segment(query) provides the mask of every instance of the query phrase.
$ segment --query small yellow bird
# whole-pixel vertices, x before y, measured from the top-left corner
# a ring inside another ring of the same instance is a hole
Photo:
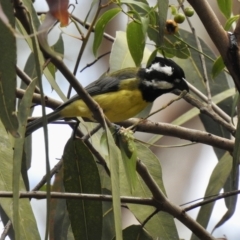
[[[157,98],[165,93],[169,93],[175,89],[190,91],[185,80],[185,74],[181,67],[179,66],[172,60],[160,57],[156,57],[152,63],[147,68],[126,68],[103,76],[86,87],[86,90],[101,107],[104,113],[111,122],[119,122],[127,119],[133,117],[140,112]],[[65,118],[82,117],[94,120],[92,113],[79,95],[75,95],[70,99],[46,116],[49,123],[50,122]],[[27,136],[43,125],[43,120],[40,118],[28,124],[26,132]]]

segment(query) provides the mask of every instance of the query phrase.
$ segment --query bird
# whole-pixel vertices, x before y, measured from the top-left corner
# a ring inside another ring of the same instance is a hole
[[[85,89],[95,101],[99,104],[107,118],[114,123],[120,122],[135,116],[162,94],[170,93],[176,89],[189,92],[189,88],[185,79],[185,74],[182,68],[177,64],[173,60],[157,56],[149,65],[144,68],[142,67],[134,67],[122,69],[102,76],[97,80],[88,85]],[[92,113],[79,95],[75,95],[46,116],[48,123],[61,119],[79,117],[86,118],[90,120],[95,121]],[[40,118],[28,123],[26,130],[26,136],[30,135],[34,131],[43,126],[43,119]]]

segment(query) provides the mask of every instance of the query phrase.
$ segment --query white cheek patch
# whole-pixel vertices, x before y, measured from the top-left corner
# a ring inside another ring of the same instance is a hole
[[[162,66],[158,63],[155,63],[151,65],[149,69],[148,67],[146,70],[146,72],[150,72],[155,70],[156,71],[161,72],[169,76],[171,76],[173,74],[173,70],[174,70],[172,67],[168,66]]]
[[[172,89],[174,86],[174,84],[164,81],[156,81],[154,80],[150,81],[146,81],[146,79],[143,83],[147,86],[149,87],[150,86],[154,87],[152,88],[161,89]]]

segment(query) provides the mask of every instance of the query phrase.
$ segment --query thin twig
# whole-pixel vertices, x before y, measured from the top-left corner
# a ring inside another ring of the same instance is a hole
[[[224,112],[224,111],[213,102],[212,103],[212,109],[221,117],[227,122],[230,124],[232,124],[232,121],[229,115]],[[207,103],[208,101],[207,97],[195,87],[191,84],[192,83],[187,82],[188,85],[190,90],[195,94],[201,99],[205,102]],[[232,127],[234,127],[233,124]]]
[[[94,64],[103,57],[111,53],[110,51],[108,52],[107,52],[101,55],[92,62],[88,64],[82,69],[79,71],[82,72],[87,68],[93,65]]]
[[[24,72],[19,68],[18,67],[17,65],[16,67],[16,72],[19,78],[28,86],[32,81],[32,79]],[[36,85],[35,87],[35,93],[39,93],[40,95],[40,90]]]
[[[230,197],[235,195],[240,194],[240,190],[235,190],[237,191],[233,191],[220,194],[214,197],[209,198],[211,199],[204,200],[199,203],[193,204],[190,206],[183,209],[183,211],[189,211],[196,208],[210,203],[218,200],[224,198]]]
[[[50,195],[51,198],[64,199],[82,199],[86,200],[103,201],[112,201],[112,196],[110,195],[96,194],[73,193],[57,192],[51,192]],[[146,205],[155,206],[155,202],[152,198],[132,197],[127,196],[123,196],[120,198],[122,203],[130,203],[135,204]],[[22,192],[23,191],[19,192],[19,198],[27,198],[42,199],[46,199],[47,195],[48,194],[44,191],[38,191]],[[10,198],[14,195],[13,194],[12,192],[8,192],[0,191],[0,197],[3,198]]]

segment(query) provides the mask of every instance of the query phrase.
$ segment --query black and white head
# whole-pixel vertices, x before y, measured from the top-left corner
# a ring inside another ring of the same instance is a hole
[[[184,90],[189,91],[188,86],[185,80],[185,75],[183,69],[172,60],[160,57],[156,57],[149,66],[139,71],[139,76],[142,80],[140,86],[139,86],[143,94],[143,98],[147,101],[152,102],[158,97],[163,94],[171,92],[175,89],[182,91]]]

